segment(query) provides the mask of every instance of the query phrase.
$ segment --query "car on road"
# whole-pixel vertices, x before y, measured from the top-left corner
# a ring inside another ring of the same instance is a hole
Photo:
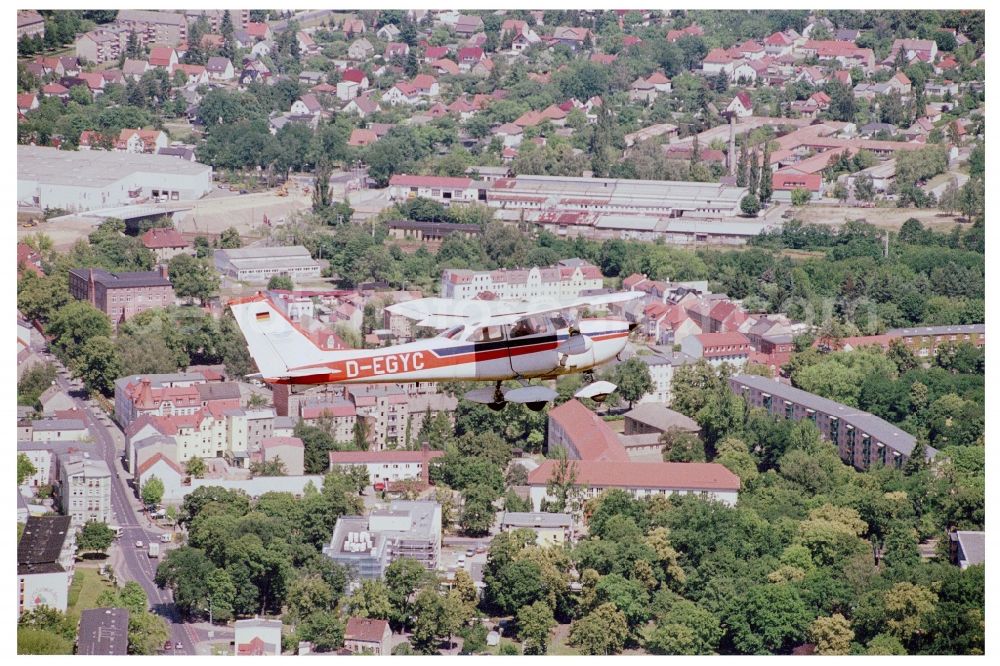
[[[175,643],[175,649],[179,649],[177,650],[183,649],[183,644],[179,641]]]
[[[142,540],[137,540],[135,543],[136,548],[138,549],[142,549],[144,545]]]
[[[163,648],[165,650],[170,650],[173,648],[173,644],[171,641],[167,640],[164,645]]]
[[[465,555],[467,557],[471,557],[475,555],[476,554],[476,550],[475,549],[470,547],[466,550]]]
[[[483,545],[480,544],[476,549],[475,552],[478,554],[482,554],[487,552],[487,548]]]

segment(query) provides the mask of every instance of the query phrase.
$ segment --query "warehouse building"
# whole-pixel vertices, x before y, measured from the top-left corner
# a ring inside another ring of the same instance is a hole
[[[266,281],[276,275],[287,275],[295,279],[320,277],[321,273],[321,265],[313,260],[305,247],[299,245],[284,247],[258,247],[216,250],[214,256],[216,269],[223,274],[244,281]]]
[[[17,146],[18,205],[78,212],[153,201],[198,199],[212,190],[212,167],[203,164],[176,159],[168,156],[100,151],[65,151],[47,147]]]
[[[487,205],[500,209],[577,211],[633,215],[637,214],[662,215],[673,218],[686,216],[724,218],[740,215],[740,201],[748,192],[748,188],[700,182],[520,175],[514,178],[497,180],[486,192]]]

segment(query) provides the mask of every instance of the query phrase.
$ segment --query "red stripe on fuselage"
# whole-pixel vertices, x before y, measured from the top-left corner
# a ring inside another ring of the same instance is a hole
[[[382,381],[390,381],[393,376],[422,370],[446,368],[460,365],[554,350],[558,347],[560,341],[550,340],[549,341],[514,347],[506,347],[447,356],[438,356],[432,349],[355,359],[350,359],[351,363],[357,364],[357,372],[351,375],[347,373],[347,361],[339,361],[311,366],[336,371],[327,373],[319,372],[315,375],[274,379],[264,379],[265,382],[279,384],[310,384],[333,383],[378,377]],[[387,366],[389,358],[397,361],[403,354],[409,358],[418,353],[422,354],[421,367],[397,372],[375,372],[375,365]],[[594,341],[601,342],[628,336],[628,330],[592,337]],[[310,366],[304,366],[296,369],[306,369]]]

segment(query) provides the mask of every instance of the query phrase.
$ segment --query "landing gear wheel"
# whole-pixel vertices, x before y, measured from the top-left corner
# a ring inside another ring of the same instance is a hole
[[[492,410],[498,412],[503,410],[507,404],[506,401],[501,401],[499,402],[495,402],[487,403],[488,407]]]
[[[590,384],[595,381],[595,377],[593,371],[587,371],[583,373],[583,380],[585,384]]]
[[[525,403],[528,408],[532,411],[537,412],[541,411],[547,404],[546,400],[541,402],[533,402]]]

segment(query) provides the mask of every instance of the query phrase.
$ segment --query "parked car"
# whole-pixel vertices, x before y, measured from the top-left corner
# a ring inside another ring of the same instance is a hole
[[[471,557],[475,555],[476,554],[476,550],[475,549],[470,547],[466,550],[465,555],[467,557]]]
[[[144,546],[144,545],[143,541],[139,540],[138,539],[135,543],[136,548],[138,549],[142,549]]]

